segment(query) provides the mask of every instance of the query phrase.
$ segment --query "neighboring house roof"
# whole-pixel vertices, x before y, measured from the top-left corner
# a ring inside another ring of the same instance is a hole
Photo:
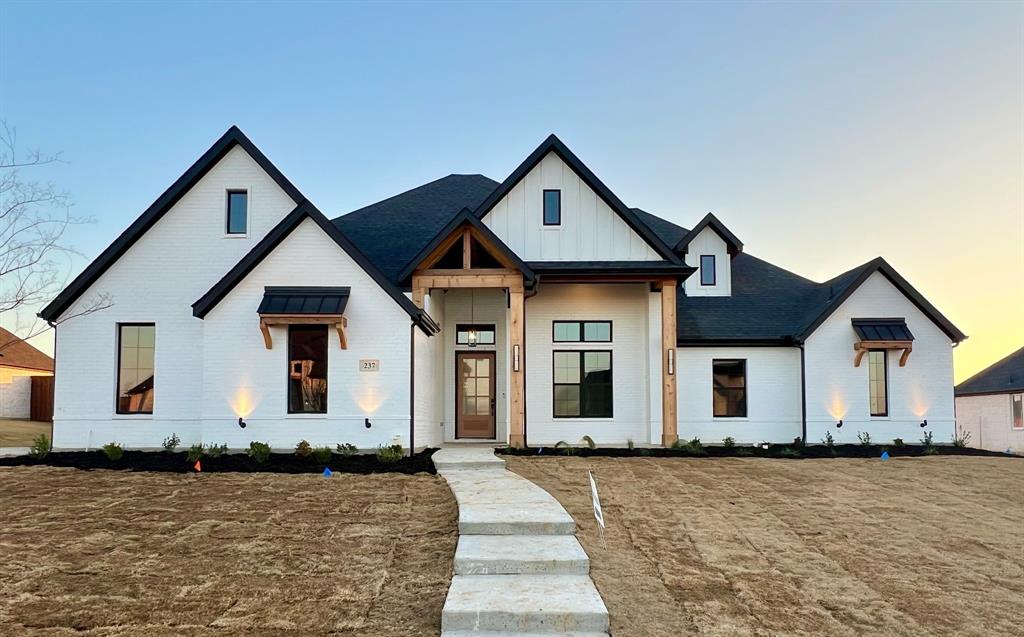
[[[987,394],[1024,392],[1024,347],[1018,350],[957,385],[955,389],[955,396],[965,396]]]
[[[8,330],[0,327],[0,367],[10,367],[28,370],[54,372],[54,363],[53,359]]]
[[[436,333],[439,329],[436,323],[423,310],[419,308],[382,274],[379,270],[339,228],[332,223],[310,202],[304,201],[268,232],[266,236],[206,293],[192,305],[194,317],[203,318],[209,312],[295,229],[306,219],[311,219],[376,282],[386,293],[390,295],[424,332],[429,335]]]
[[[283,190],[297,205],[306,199],[298,190],[236,126],[232,126],[184,173],[159,197],[111,244],[50,303],[38,315],[48,321],[56,321],[82,294],[86,292],[113,263],[121,256],[231,150],[236,146],[241,146],[252,158]]]
[[[688,250],[689,244],[706,228],[711,228],[726,243],[729,254],[733,255],[742,251],[743,243],[719,220],[710,211],[695,227],[688,232],[675,244],[675,251],[685,254]]]

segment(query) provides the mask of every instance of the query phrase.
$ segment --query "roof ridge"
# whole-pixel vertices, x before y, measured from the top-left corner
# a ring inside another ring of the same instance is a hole
[[[428,187],[453,177],[479,177],[485,179],[494,183],[496,189],[499,183],[481,173],[450,173],[446,175],[421,184],[380,200],[365,205],[361,207],[342,214],[330,220],[334,222],[353,214],[365,211],[365,210],[397,199]]]

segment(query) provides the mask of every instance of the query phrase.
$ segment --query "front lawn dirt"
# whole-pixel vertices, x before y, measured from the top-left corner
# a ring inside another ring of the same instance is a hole
[[[439,635],[441,609],[449,585],[457,534],[457,507],[447,485],[437,476],[392,474],[319,476],[257,473],[184,474],[20,467],[0,469],[0,634],[90,635],[379,635],[384,637]]]
[[[577,520],[579,537],[592,561],[592,575],[609,609],[614,637],[665,635],[735,635],[1024,636],[1024,462],[1017,458],[953,457],[812,460],[643,458],[505,457],[508,467],[551,492]],[[587,471],[595,474],[608,528],[601,537],[593,517]]]

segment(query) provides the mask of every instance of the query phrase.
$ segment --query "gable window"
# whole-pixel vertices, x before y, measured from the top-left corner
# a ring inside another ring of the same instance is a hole
[[[883,417],[888,415],[887,388],[887,350],[870,350],[868,354],[869,382],[870,415],[874,417]]]
[[[716,259],[715,255],[700,255],[700,285],[705,286],[716,286]]]
[[[543,190],[543,224],[546,226],[556,226],[561,225],[561,194],[560,190]]]
[[[495,326],[490,324],[480,325],[457,324],[456,329],[456,344],[461,345],[467,345],[471,347],[478,345],[495,345]]]
[[[116,414],[152,414],[154,401],[155,340],[155,324],[118,324],[118,365]]]
[[[288,411],[290,414],[313,413],[327,413],[328,386],[327,373],[328,325],[289,325]]]
[[[713,364],[713,417],[746,417],[747,413],[745,360],[728,360],[714,359]]]
[[[613,413],[612,382],[612,353],[608,351],[554,351],[553,356],[553,417],[558,418],[581,417],[588,418],[611,418]]]
[[[553,321],[553,342],[612,342],[612,321]]]
[[[1011,395],[1012,411],[1012,429],[1024,429],[1024,394],[1019,393],[1017,394]]]
[[[248,233],[247,212],[247,190],[228,190],[227,196],[226,233],[230,235],[244,235]]]

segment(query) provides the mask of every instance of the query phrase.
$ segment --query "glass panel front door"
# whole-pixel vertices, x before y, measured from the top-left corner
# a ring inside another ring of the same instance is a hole
[[[456,438],[481,438],[492,439],[496,437],[495,422],[495,352],[457,352],[456,360]]]

